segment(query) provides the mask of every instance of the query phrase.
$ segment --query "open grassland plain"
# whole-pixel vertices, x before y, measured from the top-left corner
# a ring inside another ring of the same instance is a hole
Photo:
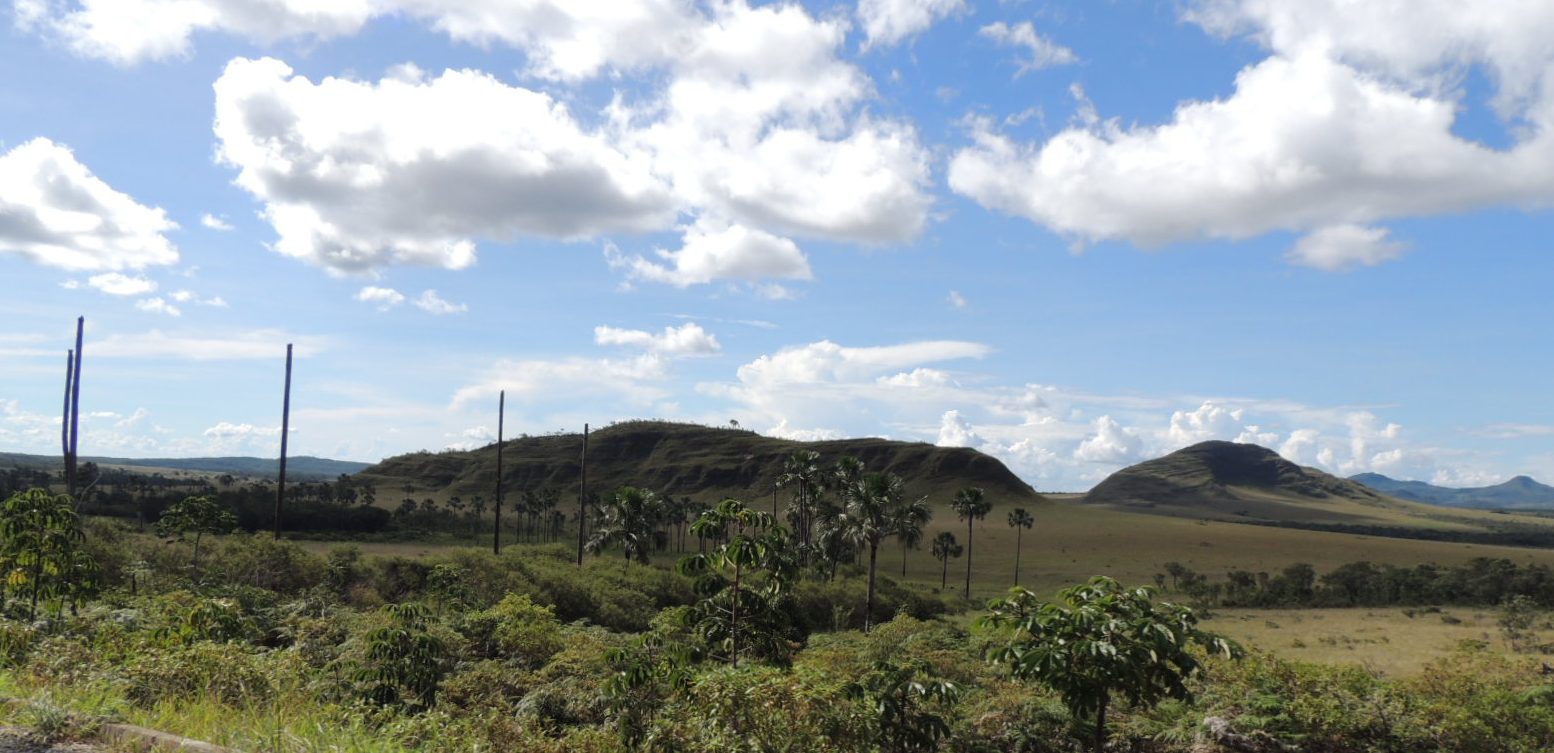
[[[1331,664],[1354,664],[1386,677],[1414,676],[1431,664],[1461,651],[1481,651],[1510,657],[1518,655],[1500,629],[1496,610],[1464,607],[1425,608],[1265,609],[1218,609],[1202,624],[1245,645],[1286,659]],[[1545,629],[1539,632],[1554,640],[1554,630]],[[1546,615],[1539,622],[1548,626]]]
[[[1554,550],[1386,537],[1179,518],[1089,507],[1061,500],[1004,505],[996,502],[987,519],[975,523],[972,538],[972,598],[978,601],[1000,595],[1014,584],[1016,531],[1007,524],[1008,512],[1018,505],[1032,512],[1035,527],[1022,533],[1021,584],[1043,594],[1102,573],[1128,583],[1151,584],[1167,563],[1175,562],[1216,579],[1235,569],[1273,573],[1298,562],[1312,565],[1319,574],[1355,561],[1409,566],[1427,563],[1454,565],[1480,557],[1508,559],[1520,565],[1537,564],[1554,565]],[[945,505],[935,505],[934,518],[926,528],[923,548],[906,552],[906,581],[939,586],[942,564],[932,557],[926,545],[941,531],[951,531],[963,545],[966,540],[966,525]],[[892,541],[880,550],[880,571],[889,577],[901,578],[902,551],[899,542]],[[949,588],[964,586],[965,557],[949,561]]]
[[[1061,499],[1051,501],[996,504],[986,519],[975,522],[972,538],[972,603],[1000,596],[1014,585],[1016,531],[1007,524],[1008,512],[1019,505],[1033,514],[1035,526],[1021,535],[1020,584],[1044,594],[1103,573],[1130,584],[1152,584],[1172,561],[1217,580],[1232,570],[1275,573],[1297,562],[1312,565],[1319,574],[1356,561],[1405,566],[1424,564],[1457,565],[1478,558],[1502,558],[1520,565],[1554,565],[1554,549],[1514,547],[1303,530],[1251,524],[1177,518],[1080,505]],[[902,573],[903,550],[898,541],[888,541],[880,550],[878,568],[882,576],[935,589],[940,587],[944,566],[932,556],[928,544],[941,531],[951,532],[965,545],[966,526],[946,504],[936,504],[919,548],[904,551],[905,577]],[[364,542],[320,540],[298,540],[302,548],[321,555],[340,546],[356,547],[363,555],[417,557],[443,554],[455,549],[490,549],[489,529],[481,537],[457,538],[447,536],[421,541]],[[965,555],[948,563],[947,589],[958,594],[965,588]],[[670,567],[682,555],[675,547],[655,554],[654,562]],[[693,536],[687,539],[687,549],[694,553],[698,544]],[[506,543],[522,552],[526,544]],[[503,542],[514,542],[517,538],[505,533]]]

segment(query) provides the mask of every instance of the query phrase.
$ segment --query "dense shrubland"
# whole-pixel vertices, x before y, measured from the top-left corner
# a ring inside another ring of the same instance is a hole
[[[734,501],[717,506],[681,532],[695,542],[678,569],[640,563],[607,526],[595,539],[600,555],[577,565],[571,544],[512,545],[499,555],[472,549],[419,558],[365,556],[348,546],[317,554],[265,534],[223,533],[231,522],[202,500],[174,509],[158,538],[122,520],[65,521],[81,534],[52,539],[57,562],[91,563],[92,578],[42,592],[33,611],[27,542],[0,525],[7,580],[0,624],[0,693],[29,700],[18,709],[67,709],[79,723],[113,716],[253,751],[519,750],[524,751],[1081,751],[1092,745],[1098,730],[1108,749],[1147,752],[1234,750],[1534,752],[1554,748],[1554,693],[1534,663],[1466,650],[1412,678],[1390,681],[1356,668],[1289,663],[1252,650],[1239,660],[1196,626],[1192,612],[1102,579],[1048,601],[1021,591],[983,611],[954,595],[905,586],[846,558],[807,562],[803,536]],[[867,544],[900,528],[902,496],[875,478],[878,509],[854,504],[855,526],[812,530],[814,547]],[[1306,584],[1314,595],[1350,582],[1300,571],[1265,579],[1264,592]],[[1493,579],[1500,565],[1473,563],[1457,576],[1464,584]],[[1202,589],[1201,576],[1173,566],[1168,587]],[[645,509],[663,502],[639,496],[630,504]]]
[[[1554,568],[1539,564],[1519,564],[1507,559],[1477,558],[1455,566],[1428,564],[1409,567],[1359,561],[1343,565],[1320,575],[1309,564],[1294,564],[1275,574],[1234,570],[1218,581],[1175,562],[1164,564],[1165,572],[1156,575],[1156,585],[1165,591],[1179,593],[1202,606],[1243,607],[1368,607],[1449,605],[1472,606],[1497,606],[1519,598],[1543,608],[1554,608]]]

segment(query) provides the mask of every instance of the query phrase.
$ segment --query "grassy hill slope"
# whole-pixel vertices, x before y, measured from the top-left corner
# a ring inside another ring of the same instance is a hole
[[[1388,496],[1359,483],[1291,463],[1270,450],[1254,445],[1215,441],[1203,443],[1118,471],[1082,497],[1086,504],[1173,516],[1335,530],[1362,531],[1400,535],[1423,532],[1446,538],[1474,539],[1488,534],[1504,540],[1528,541],[1545,538],[1554,544],[1554,522],[1544,518],[1447,509]]]
[[[785,459],[797,449],[816,450],[826,465],[846,455],[858,457],[870,471],[889,471],[903,476],[909,493],[940,501],[966,485],[981,486],[991,498],[1034,502],[1040,496],[996,459],[968,448],[949,448],[879,439],[858,439],[806,442],[767,437],[748,431],[711,428],[698,425],[643,421],[614,424],[589,435],[588,478],[591,491],[603,493],[623,485],[642,486],[664,494],[710,500],[731,496],[754,502],[770,498]],[[379,499],[388,500],[408,484],[415,494],[491,495],[494,488],[496,449],[493,445],[471,451],[410,454],[387,459],[359,473],[358,478],[379,484]],[[579,490],[582,437],[579,433],[512,439],[504,443],[503,474],[508,493],[551,488],[570,499]]]

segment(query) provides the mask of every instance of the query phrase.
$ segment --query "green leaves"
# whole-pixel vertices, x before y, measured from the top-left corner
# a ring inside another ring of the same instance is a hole
[[[985,498],[984,490],[978,487],[967,487],[958,491],[951,501],[951,506],[956,512],[959,520],[982,519],[991,511],[992,503]]]
[[[662,533],[658,527],[669,518],[669,507],[666,501],[651,491],[635,487],[621,487],[602,509],[602,516],[586,546],[589,551],[596,554],[605,548],[617,544],[621,546],[627,560],[647,563],[649,555]]]
[[[237,527],[238,521],[232,511],[210,496],[191,496],[168,507],[156,524],[157,535],[163,539],[180,538],[187,533],[218,534],[229,533]]]
[[[79,604],[96,590],[99,569],[95,561],[80,549],[85,537],[69,496],[52,494],[46,489],[36,488],[13,495],[0,504],[0,567],[4,568],[6,592],[26,594],[29,600],[29,618],[35,617],[39,600],[52,601],[62,607],[64,603]]]
[[[434,702],[438,686],[447,668],[447,648],[443,641],[431,633],[432,613],[424,605],[413,603],[384,606],[382,611],[390,623],[366,633],[366,660],[359,665],[354,675],[357,682],[363,684],[362,693],[367,699],[380,705],[402,704],[415,709],[429,708]]]
[[[933,677],[932,667],[922,660],[904,667],[881,660],[875,663],[872,671],[846,689],[847,694],[856,699],[866,701],[874,714],[865,727],[871,730],[878,742],[881,750],[889,753],[936,750],[940,741],[950,735],[950,725],[934,708],[947,709],[959,701],[960,688],[953,683]]]
[[[770,514],[751,509],[735,499],[727,499],[700,515],[691,527],[695,534],[723,541],[705,554],[687,556],[680,561],[679,572],[695,578],[695,590],[702,598],[686,614],[685,625],[713,658],[735,664],[744,656],[785,665],[792,651],[786,638],[792,629],[784,609],[784,599],[798,566],[788,531],[777,525]]]
[[[1118,695],[1137,706],[1151,707],[1166,699],[1192,700],[1185,681],[1201,669],[1192,645],[1226,656],[1238,656],[1239,650],[1226,639],[1197,629],[1197,615],[1187,607],[1169,603],[1153,603],[1150,588],[1125,588],[1111,578],[1097,577],[1087,583],[1063,590],[1056,603],[1042,602],[1032,592],[1016,587],[1008,598],[991,602],[990,611],[979,623],[1001,634],[1003,644],[987,652],[990,662],[1007,666],[1014,677],[1043,684],[1058,692],[1074,716],[1096,716],[1099,726],[1110,698]]]

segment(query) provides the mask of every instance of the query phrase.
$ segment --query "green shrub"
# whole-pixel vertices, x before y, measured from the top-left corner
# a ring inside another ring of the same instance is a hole
[[[198,642],[185,646],[171,646],[158,650],[149,650],[131,662],[116,668],[116,673],[123,683],[126,699],[139,706],[148,707],[168,701],[208,700],[231,706],[264,704],[274,695],[276,678],[300,671],[301,665],[273,652],[257,652],[235,643]]]
[[[470,641],[473,654],[482,658],[502,661],[512,666],[533,669],[543,666],[561,647],[561,626],[551,607],[535,605],[528,595],[510,594],[497,604],[489,609],[471,613],[464,618],[458,630]]]

